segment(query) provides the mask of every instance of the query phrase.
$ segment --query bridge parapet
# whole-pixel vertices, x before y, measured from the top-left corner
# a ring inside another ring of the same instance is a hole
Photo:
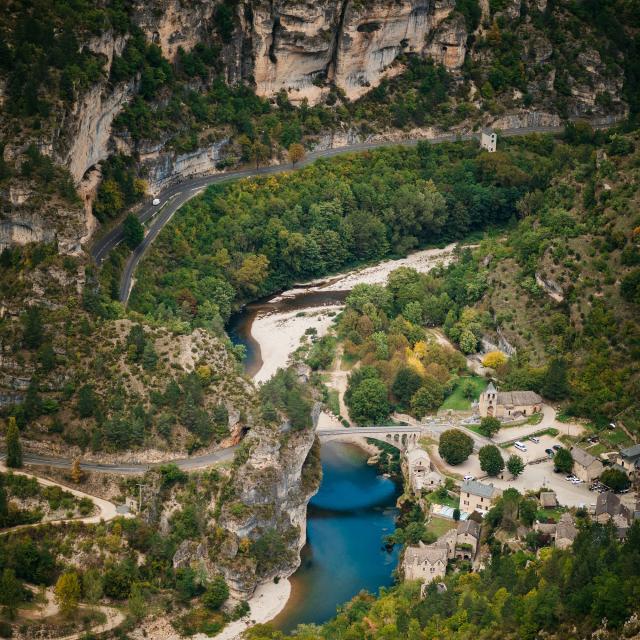
[[[363,427],[336,429],[320,429],[316,431],[321,441],[337,440],[357,436],[378,440],[402,450],[407,448],[411,445],[416,445],[423,433],[422,427],[414,426],[391,426],[387,427],[383,426],[375,427]]]

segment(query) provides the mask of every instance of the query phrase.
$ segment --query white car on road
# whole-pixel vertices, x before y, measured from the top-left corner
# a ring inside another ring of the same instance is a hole
[[[160,203],[160,199],[158,198],[154,198],[152,202],[153,206],[158,206]]]

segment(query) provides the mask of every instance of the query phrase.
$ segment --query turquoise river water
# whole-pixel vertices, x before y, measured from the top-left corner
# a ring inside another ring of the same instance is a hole
[[[322,623],[335,615],[337,607],[346,602],[363,589],[376,593],[381,586],[387,586],[393,583],[392,573],[397,563],[397,551],[387,552],[382,545],[382,537],[393,532],[399,488],[392,480],[377,475],[376,470],[366,464],[367,454],[355,445],[333,442],[322,445],[323,478],[319,492],[311,500],[308,511],[307,535],[308,541],[302,553],[302,565],[292,577],[292,595],[285,609],[271,624],[287,632],[300,623]]]

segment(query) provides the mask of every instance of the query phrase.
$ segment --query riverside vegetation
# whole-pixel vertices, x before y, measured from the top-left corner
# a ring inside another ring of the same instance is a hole
[[[387,287],[360,288],[351,298],[338,326],[350,356],[362,360],[362,377],[352,377],[349,394],[363,425],[396,407],[421,416],[457,388],[464,366],[460,356],[430,342],[427,329],[439,326],[462,351],[472,353],[482,337],[515,345],[518,354],[495,370],[504,388],[533,387],[600,429],[614,416],[632,433],[638,432],[638,311],[640,284],[638,192],[638,5],[630,0],[489,1],[457,0],[451,21],[463,19],[464,60],[460,69],[401,53],[395,75],[353,102],[326,77],[316,77],[326,96],[316,105],[292,103],[283,91],[266,98],[256,95],[251,65],[239,70],[254,3],[219,2],[202,21],[197,1],[180,3],[180,13],[207,29],[184,28],[195,41],[191,50],[178,49],[172,61],[155,41],[153,21],[165,12],[158,3],[10,0],[0,10],[0,190],[1,222],[0,285],[1,409],[15,461],[21,459],[19,443],[76,454],[182,455],[244,437],[232,465],[188,476],[171,465],[127,481],[79,479],[119,499],[141,497],[142,514],[92,526],[79,522],[4,532],[0,539],[0,634],[64,635],[99,622],[98,603],[115,604],[126,613],[125,634],[150,616],[169,614],[179,633],[214,633],[247,611],[245,600],[257,583],[289,574],[296,566],[302,515],[320,480],[319,449],[309,428],[316,395],[292,371],[282,372],[258,394],[242,375],[242,353],[224,335],[224,323],[242,304],[295,282],[453,239],[469,239],[480,246],[458,253],[455,265],[424,276],[401,270]],[[636,634],[631,618],[638,592],[638,525],[622,545],[610,530],[585,522],[574,551],[508,552],[490,531],[491,562],[483,573],[447,576],[448,591],[420,601],[415,584],[357,598],[324,627],[300,629],[299,637],[398,638],[534,638],[540,629],[563,639],[600,628],[601,637]],[[621,116],[629,110],[629,123],[616,132],[596,133],[581,124],[569,126],[562,142],[542,135],[500,143],[499,154],[484,154],[468,143],[385,150],[319,163],[294,174],[215,187],[180,211],[141,267],[128,311],[116,301],[119,267],[143,230],[129,218],[126,241],[101,270],[90,264],[82,246],[91,234],[85,203],[101,223],[112,222],[144,196],[148,169],[140,159],[150,149],[177,156],[227,141],[216,167],[292,159],[293,145],[325,142],[328,134],[406,133],[414,127],[481,126],[537,109],[550,116]],[[2,525],[28,524],[55,511],[81,516],[90,506],[7,475],[0,491]],[[19,610],[35,603],[34,584],[55,589],[63,614],[41,624],[27,622]],[[116,104],[107,140],[95,148],[79,128],[85,115],[108,116],[113,97]],[[513,508],[502,504],[491,515],[492,530],[513,525]],[[102,178],[95,194],[75,191],[85,172],[95,177],[96,162]],[[423,538],[412,508],[398,542]],[[248,636],[277,638],[280,633],[257,626]],[[388,469],[397,471],[398,459],[387,456]]]
[[[142,266],[140,283],[133,292],[131,305],[150,319],[193,326],[220,326],[234,307],[251,296],[265,295],[295,282],[364,261],[399,254],[428,242],[447,241],[492,226],[477,248],[460,250],[454,264],[422,275],[406,268],[395,271],[386,287],[359,284],[351,294],[338,326],[347,352],[368,364],[352,377],[347,403],[361,384],[366,387],[354,400],[369,412],[357,417],[364,424],[385,418],[393,405],[421,416],[439,406],[466,367],[460,355],[427,341],[426,327],[440,327],[463,353],[475,353],[481,338],[503,339],[517,349],[517,355],[496,368],[505,388],[531,388],[554,400],[565,400],[568,412],[590,418],[600,429],[617,414],[632,431],[640,429],[633,399],[638,394],[638,326],[633,320],[638,305],[638,230],[636,181],[638,150],[638,134],[602,134],[582,125],[569,126],[562,142],[545,135],[505,141],[497,154],[487,154],[466,143],[381,150],[317,163],[294,174],[211,187],[167,228]],[[544,287],[563,292],[557,300]]]

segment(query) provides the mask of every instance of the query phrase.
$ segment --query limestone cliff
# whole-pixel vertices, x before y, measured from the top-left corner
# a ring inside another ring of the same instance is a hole
[[[260,582],[268,581],[277,576],[288,577],[299,567],[299,554],[306,541],[306,513],[308,501],[318,488],[320,477],[319,444],[314,447],[315,435],[313,430],[274,432],[264,427],[254,427],[247,439],[251,454],[245,463],[237,469],[233,479],[234,501],[223,506],[219,522],[228,534],[217,560],[234,596],[241,599],[249,597]],[[244,553],[242,548],[266,535],[283,544],[283,551],[268,560]]]
[[[12,177],[0,190],[0,247],[37,241],[56,243],[61,253],[79,253],[98,227],[90,209],[101,179],[100,164],[114,152],[134,156],[139,176],[147,180],[151,194],[178,179],[211,172],[238,161],[238,116],[234,111],[210,124],[206,114],[197,122],[183,122],[178,115],[168,122],[161,112],[173,99],[179,112],[190,94],[197,96],[201,115],[218,100],[207,93],[216,77],[236,87],[243,85],[275,103],[275,95],[284,90],[293,103],[337,105],[333,126],[316,124],[311,132],[301,131],[305,142],[321,148],[375,136],[391,139],[399,134],[392,126],[403,127],[402,137],[430,137],[440,124],[461,130],[489,126],[506,129],[537,118],[557,124],[564,117],[623,115],[627,108],[623,98],[625,52],[619,50],[605,56],[607,41],[594,24],[584,23],[586,30],[567,30],[565,43],[552,38],[539,12],[549,11],[544,0],[510,0],[497,9],[481,1],[482,17],[473,34],[452,0],[243,0],[233,3],[218,0],[137,0],[130,5],[127,27],[110,27],[99,35],[87,31],[77,34],[78,47],[102,67],[91,83],[73,90],[73,100],[62,101],[52,89],[46,117],[33,119],[2,117],[0,121],[0,146]],[[431,58],[451,72],[449,87],[450,113],[468,114],[422,124],[411,130],[403,124],[390,125],[389,118],[371,122],[357,118],[349,101],[357,100],[388,78],[402,74],[412,59]],[[153,97],[142,100],[148,110],[131,119],[160,120],[151,135],[144,127],[134,135],[122,123],[114,133],[115,120],[143,90],[145,80],[139,63],[116,82],[112,73],[115,59],[121,60],[127,44],[141,32],[149,43],[157,44],[173,74],[181,74],[180,49],[189,53],[205,46],[216,58],[204,74],[182,74],[179,92],[175,83],[167,82]],[[23,159],[30,144],[68,170],[83,202],[59,204],[36,197],[42,190],[22,175]],[[505,28],[512,39],[509,73],[520,76],[496,97],[490,79],[499,87],[505,83],[500,30]],[[573,25],[568,2],[554,4],[553,20]],[[0,106],[9,96],[10,84],[0,69]]]
[[[224,487],[210,502],[202,505],[207,512],[215,515],[208,521],[206,535],[201,539],[183,540],[173,557],[173,568],[191,567],[211,576],[221,572],[229,586],[232,598],[237,601],[249,599],[259,584],[290,576],[300,564],[300,552],[306,541],[306,513],[308,501],[318,488],[321,475],[319,447],[313,430],[282,431],[280,426],[269,427],[254,425],[237,455],[246,459],[240,465],[237,459],[233,469],[224,481]],[[145,518],[160,525],[160,531],[170,532],[170,519],[180,508],[179,492],[168,499],[158,489],[157,500],[151,502]]]
[[[332,82],[344,91],[348,99],[356,99],[378,84],[385,76],[398,72],[402,67],[391,69],[394,62],[401,53],[423,54],[427,37],[453,9],[454,0],[403,0],[391,3],[381,0],[363,3],[350,0],[315,2],[302,2],[286,0],[278,2],[258,2],[253,11],[252,37],[254,56],[256,90],[261,95],[270,96],[284,89],[295,102],[305,98],[313,104],[325,94],[324,81]]]

